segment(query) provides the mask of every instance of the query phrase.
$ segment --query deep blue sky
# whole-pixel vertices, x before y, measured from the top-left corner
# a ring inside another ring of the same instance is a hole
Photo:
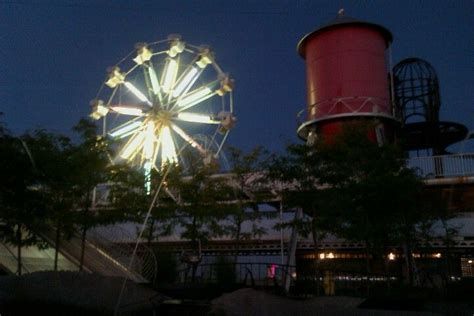
[[[394,36],[393,51],[394,64],[403,58],[415,56],[428,60],[436,68],[440,80],[442,103],[441,117],[446,120],[459,121],[474,130],[474,0],[445,1],[437,0],[413,1],[325,1],[295,0],[267,1],[263,0],[245,1],[204,0],[194,1],[98,1],[0,0],[0,111],[5,113],[4,120],[16,134],[39,126],[70,135],[70,129],[79,118],[89,113],[89,101],[93,99],[105,75],[105,68],[114,64],[132,50],[136,42],[150,42],[164,38],[171,33],[179,33],[190,43],[211,45],[221,66],[235,78],[236,84],[234,99],[239,120],[229,139],[228,144],[249,148],[261,144],[273,150],[281,149],[286,141],[295,141],[296,113],[305,106],[305,76],[304,61],[296,54],[295,47],[301,37],[333,18],[340,7],[344,7],[347,15],[381,24],[391,30]]]

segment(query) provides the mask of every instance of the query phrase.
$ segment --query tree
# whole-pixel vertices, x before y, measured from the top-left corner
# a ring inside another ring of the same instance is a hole
[[[420,197],[422,184],[413,171],[407,168],[401,151],[397,144],[384,144],[380,146],[368,137],[374,126],[360,123],[348,126],[330,142],[321,139],[313,146],[293,145],[288,148],[288,154],[282,157],[275,157],[269,173],[273,178],[286,183],[287,188],[283,193],[287,205],[301,207],[311,221],[300,223],[303,228],[310,226],[316,250],[318,241],[327,231],[349,240],[363,242],[366,246],[366,271],[371,272],[370,255],[382,255],[387,246],[403,243],[407,257],[411,258],[411,249],[419,236],[418,225],[430,217],[422,206]]]
[[[107,151],[107,145],[106,141],[103,137],[97,136],[95,124],[89,120],[85,119],[81,119],[76,126],[73,127],[73,131],[79,134],[81,142],[75,146],[72,153],[73,167],[71,171],[75,176],[74,183],[74,195],[76,208],[80,210],[79,223],[81,227],[81,244],[80,269],[82,270],[84,262],[85,248],[85,244],[88,230],[106,220],[108,216],[99,219],[96,213],[91,212],[92,193],[94,189],[98,184],[107,182],[110,169],[110,160]]]
[[[34,232],[43,225],[43,219],[45,215],[44,208],[44,200],[39,185],[34,162],[24,142],[19,138],[12,136],[5,126],[0,123],[0,173],[2,177],[0,184],[0,216],[2,223],[0,231],[0,237],[3,241],[11,244],[17,247],[17,273],[21,276],[23,267],[22,260],[22,247],[32,245],[42,246],[43,242]]]
[[[233,206],[228,209],[227,224],[226,229],[232,239],[236,241],[238,246],[241,240],[245,240],[261,236],[265,233],[265,229],[258,225],[256,221],[263,218],[263,214],[259,211],[258,204],[262,197],[260,193],[260,186],[265,185],[264,168],[264,157],[266,153],[263,147],[259,146],[246,153],[239,149],[234,147],[228,147],[226,152],[230,163],[230,179],[232,188],[229,189],[234,197]],[[249,232],[242,233],[242,226],[245,221],[249,221],[252,225]]]
[[[419,234],[418,225],[430,218],[421,203],[422,183],[413,170],[407,168],[403,154],[397,144],[387,144],[380,145],[367,137],[374,128],[373,124],[356,124],[347,126],[331,143],[320,142],[316,147],[317,153],[322,160],[320,166],[318,178],[321,184],[329,188],[337,198],[332,205],[334,214],[339,218],[336,227],[336,234],[347,239],[364,242],[366,246],[367,272],[370,272],[369,255],[382,255],[387,246],[395,244],[403,244],[408,268],[411,273],[412,249]]]
[[[74,225],[76,218],[74,195],[74,174],[72,173],[73,165],[72,154],[74,147],[69,138],[39,129],[24,136],[23,140],[27,145],[34,160],[37,176],[37,180],[41,185],[41,193],[47,203],[44,206],[47,219],[56,228],[55,244],[54,270],[58,270],[58,259],[61,236],[70,239],[74,231]]]

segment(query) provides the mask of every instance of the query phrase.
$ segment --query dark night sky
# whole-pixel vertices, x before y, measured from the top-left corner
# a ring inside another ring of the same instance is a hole
[[[392,31],[395,40],[392,47],[394,64],[403,58],[415,56],[428,60],[436,68],[440,80],[442,103],[441,117],[445,120],[459,121],[474,130],[474,33],[474,0],[445,1],[437,0],[413,1],[324,1],[294,0],[268,1],[213,1],[209,0],[191,1],[54,1],[0,0],[0,111],[6,114],[3,119],[16,134],[39,126],[70,135],[70,128],[82,117],[89,113],[89,101],[93,99],[105,76],[105,68],[114,64],[132,50],[136,42],[150,42],[164,38],[171,33],[179,33],[190,43],[211,45],[221,66],[236,79],[234,100],[239,121],[227,144],[249,148],[261,143],[272,150],[280,150],[286,141],[295,141],[296,113],[305,106],[305,73],[303,60],[296,54],[295,47],[301,37],[333,18],[340,7],[344,6],[347,15],[383,25]]]

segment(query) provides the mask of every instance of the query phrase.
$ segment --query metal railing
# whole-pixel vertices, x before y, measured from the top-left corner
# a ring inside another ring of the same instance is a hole
[[[438,156],[420,157],[411,158],[407,160],[407,166],[415,170],[420,177],[427,179],[432,178],[453,177],[474,176],[474,153],[462,153],[464,154],[442,155]]]

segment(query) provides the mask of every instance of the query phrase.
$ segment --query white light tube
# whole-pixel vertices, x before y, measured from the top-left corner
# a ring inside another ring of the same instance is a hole
[[[204,115],[196,113],[182,112],[177,114],[177,118],[180,120],[184,121],[197,123],[214,124],[220,124],[221,122],[222,121],[211,119],[213,118],[208,115]]]
[[[117,113],[127,115],[138,116],[142,116],[143,114],[143,113],[142,109],[132,107],[116,106],[112,106],[111,109],[112,110]]]
[[[215,94],[210,88],[206,87],[202,87],[202,88],[197,89],[180,99],[176,103],[180,111],[182,111],[195,105],[211,97]]]
[[[166,63],[165,68],[163,75],[161,84],[162,88],[165,93],[169,93],[173,87],[176,77],[178,69],[178,63],[176,60],[169,58]]]
[[[135,121],[131,123],[122,127],[122,128],[116,130],[108,134],[112,137],[121,137],[119,138],[125,137],[124,135],[134,131],[139,128],[142,124],[142,122],[140,121]]]
[[[143,93],[138,90],[133,84],[127,81],[124,82],[124,83],[127,88],[139,99],[143,102],[145,102],[149,105],[151,106],[152,104]]]
[[[177,97],[181,95],[183,91],[185,91],[187,87],[191,86],[197,79],[200,73],[198,69],[195,67],[191,67],[181,78],[181,79],[176,85],[176,86],[173,91],[173,97]]]
[[[121,158],[125,159],[129,159],[137,150],[142,144],[144,140],[145,136],[145,132],[141,132],[135,136],[125,147],[121,154],[120,155]]]

